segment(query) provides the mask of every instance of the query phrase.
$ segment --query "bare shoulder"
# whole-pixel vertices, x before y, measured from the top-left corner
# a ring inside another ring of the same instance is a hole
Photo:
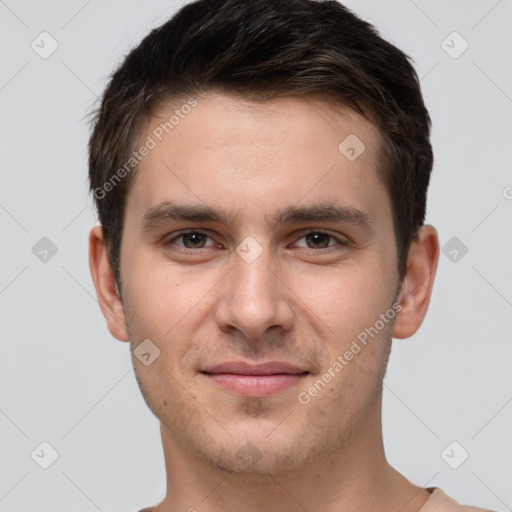
[[[446,494],[439,488],[429,489],[431,495],[430,499],[426,502],[424,506],[419,512],[493,512],[493,511],[463,504],[461,504]]]

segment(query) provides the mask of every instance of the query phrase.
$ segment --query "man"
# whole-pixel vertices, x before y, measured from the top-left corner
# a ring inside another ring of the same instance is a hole
[[[476,511],[459,505],[440,489],[418,487],[391,467],[384,456],[381,422],[382,385],[393,337],[406,339],[418,330],[428,309],[439,253],[436,229],[424,223],[427,187],[433,162],[430,140],[430,120],[413,67],[404,53],[380,38],[375,29],[335,1],[201,0],[184,6],[170,21],[152,32],[126,58],[109,83],[96,118],[90,144],[90,181],[101,223],[90,234],[90,268],[101,307],[113,337],[130,343],[136,377],[148,405],[160,422],[168,481],[166,497],[150,511],[338,512],[342,510],[392,512]]]

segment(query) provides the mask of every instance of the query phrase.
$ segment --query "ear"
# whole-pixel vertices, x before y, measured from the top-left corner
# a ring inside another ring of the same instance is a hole
[[[397,314],[392,336],[396,338],[407,338],[413,335],[419,328],[423,321],[427,311],[431,295],[439,258],[439,241],[437,232],[433,226],[425,225],[418,232],[418,241],[412,243],[408,255],[407,269],[397,301],[401,304],[402,308]]]
[[[129,335],[126,326],[126,321],[122,301],[116,285],[112,269],[108,260],[106,244],[104,238],[102,226],[96,226],[90,231],[89,240],[89,261],[90,269],[96,292],[101,310],[106,320],[109,331],[115,338],[121,341],[129,341]]]

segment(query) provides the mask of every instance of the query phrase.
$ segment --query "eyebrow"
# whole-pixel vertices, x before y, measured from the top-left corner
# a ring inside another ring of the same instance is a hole
[[[341,205],[337,203],[320,203],[304,206],[289,206],[279,211],[271,218],[266,217],[265,221],[271,230],[282,224],[288,224],[308,222],[325,222],[354,224],[371,231],[373,222],[371,216],[365,211],[346,205]],[[189,205],[169,201],[165,201],[146,212],[142,220],[142,232],[147,232],[173,221],[178,222],[188,222],[201,224],[212,223],[218,223],[230,228],[234,223],[236,216],[221,208],[213,208],[203,204]]]
[[[326,222],[355,224],[369,230],[372,225],[372,220],[370,215],[366,212],[347,205],[341,205],[334,203],[321,203],[302,207],[294,206],[290,206],[279,212],[272,221],[267,223],[273,228],[280,224],[290,223],[313,222]]]

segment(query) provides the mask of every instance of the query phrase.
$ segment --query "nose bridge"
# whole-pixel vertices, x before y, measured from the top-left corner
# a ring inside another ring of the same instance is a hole
[[[237,247],[237,254],[233,254],[233,270],[229,273],[228,282],[226,286],[217,311],[217,321],[220,327],[225,329],[236,328],[244,333],[246,337],[256,338],[260,336],[270,327],[274,326],[289,327],[291,320],[291,312],[280,282],[275,276],[271,268],[275,267],[274,256],[269,247],[254,243],[256,241],[247,239]]]
[[[271,252],[268,247],[259,249],[251,246],[249,241],[249,247],[244,248],[242,243],[237,249],[237,257],[235,257],[232,287],[232,295],[234,303],[238,303],[245,312],[253,315],[262,317],[270,312],[270,306],[274,304],[276,300],[274,277],[269,268],[272,264],[272,257]],[[245,248],[248,252],[243,252]]]

